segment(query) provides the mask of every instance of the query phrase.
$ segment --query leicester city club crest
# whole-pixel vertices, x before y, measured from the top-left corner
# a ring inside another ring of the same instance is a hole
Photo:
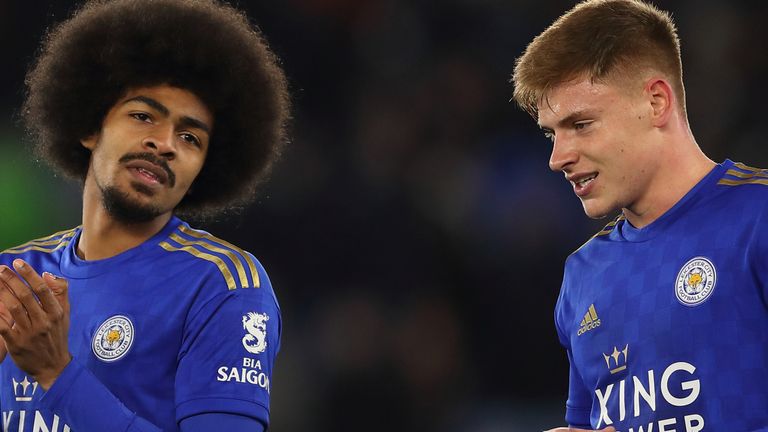
[[[710,260],[704,257],[697,257],[690,260],[682,267],[677,276],[675,287],[676,296],[679,302],[687,306],[695,306],[700,304],[706,300],[713,292],[716,284],[716,271],[714,266]]]
[[[113,362],[123,357],[131,348],[134,338],[134,327],[130,319],[122,315],[115,315],[104,321],[99,327],[93,337],[92,342],[92,350],[96,357],[105,362]]]

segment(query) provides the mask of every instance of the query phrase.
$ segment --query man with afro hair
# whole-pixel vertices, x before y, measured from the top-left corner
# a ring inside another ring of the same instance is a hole
[[[0,408],[3,413],[3,430],[116,431],[263,431],[268,427],[270,380],[280,342],[281,322],[279,307],[265,270],[251,254],[204,231],[193,229],[178,216],[212,217],[248,203],[282,148],[290,106],[285,76],[261,34],[240,10],[214,0],[91,0],[80,7],[71,18],[49,31],[28,74],[23,117],[40,158],[61,174],[83,182],[83,225],[3,251],[0,255]]]

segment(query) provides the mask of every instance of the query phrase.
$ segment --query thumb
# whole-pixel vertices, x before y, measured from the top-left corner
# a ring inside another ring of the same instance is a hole
[[[43,272],[43,278],[44,280],[53,293],[58,302],[67,313],[69,312],[68,291],[68,281],[62,277],[54,275],[48,272]]]

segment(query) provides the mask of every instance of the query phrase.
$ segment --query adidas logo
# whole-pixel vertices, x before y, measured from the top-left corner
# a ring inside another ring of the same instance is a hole
[[[595,304],[591,304],[581,323],[578,331],[577,336],[581,335],[588,331],[598,327],[601,325],[601,322],[597,315],[594,305]]]

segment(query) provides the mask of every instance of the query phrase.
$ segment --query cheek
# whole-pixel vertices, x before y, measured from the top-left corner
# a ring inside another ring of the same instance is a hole
[[[183,173],[183,179],[179,177],[180,184],[182,181],[184,186],[189,187],[197,178],[202,170],[205,159],[203,158],[196,158],[185,166]]]
[[[104,153],[101,146],[97,146],[91,153],[90,164],[92,170],[97,173],[101,173],[104,171],[106,163],[105,160]]]

